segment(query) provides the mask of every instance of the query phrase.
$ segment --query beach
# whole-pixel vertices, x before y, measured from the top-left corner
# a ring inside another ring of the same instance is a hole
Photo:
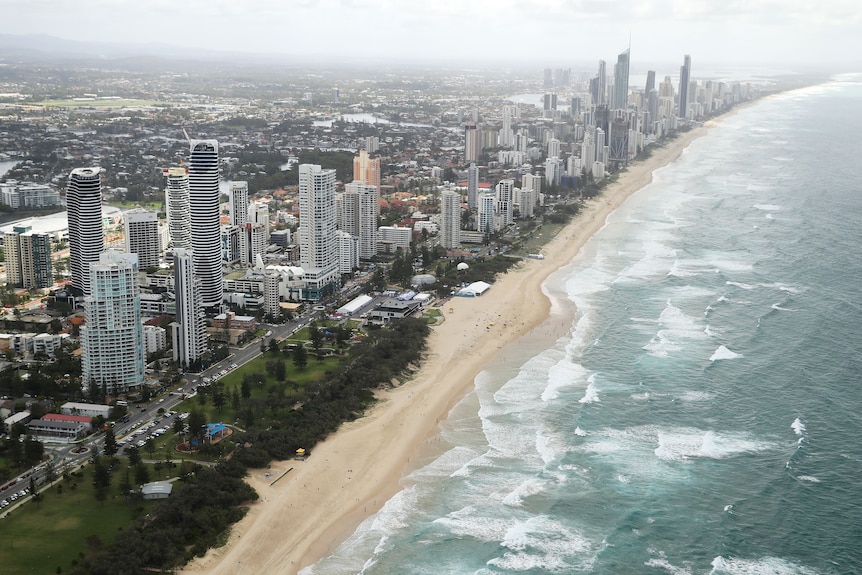
[[[399,386],[377,392],[378,402],[363,418],[345,424],[327,440],[314,447],[308,459],[274,462],[269,469],[251,471],[248,481],[260,495],[244,519],[233,527],[226,546],[212,550],[183,569],[183,573],[240,574],[294,573],[327,555],[400,489],[403,474],[433,453],[438,427],[451,408],[472,388],[475,376],[509,344],[537,329],[549,316],[552,304],[542,286],[550,275],[573,260],[587,241],[605,224],[606,218],[632,194],[651,182],[653,171],[674,161],[691,141],[707,133],[708,125],[685,132],[661,147],[654,147],[651,157],[632,164],[600,196],[589,201],[579,215],[542,248],[543,259],[526,259],[499,278],[488,292],[477,298],[452,298],[439,307],[445,319],[432,327],[425,359],[413,376]]]

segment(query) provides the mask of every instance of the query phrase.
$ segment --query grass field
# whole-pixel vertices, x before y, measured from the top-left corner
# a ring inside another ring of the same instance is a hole
[[[147,512],[153,505],[149,502],[126,503],[118,493],[119,477],[114,477],[108,499],[102,504],[95,499],[90,469],[85,467],[82,477],[72,477],[68,484],[63,482],[60,494],[55,486],[43,492],[43,501],[38,504],[29,499],[21,506],[0,522],[0,572],[7,575],[55,573],[58,566],[67,572],[73,561],[79,560],[79,553],[87,554],[90,549],[112,542],[120,530],[126,528],[138,514]],[[73,483],[77,484],[75,490],[71,487]]]

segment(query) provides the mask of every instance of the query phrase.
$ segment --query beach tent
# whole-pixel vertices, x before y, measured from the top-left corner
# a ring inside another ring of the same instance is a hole
[[[459,290],[456,294],[463,297],[476,297],[480,296],[492,286],[485,282],[477,281]]]

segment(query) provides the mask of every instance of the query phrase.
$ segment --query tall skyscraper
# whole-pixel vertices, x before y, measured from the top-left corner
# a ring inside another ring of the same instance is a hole
[[[194,257],[190,250],[178,248],[174,250],[174,288],[176,300],[176,321],[171,324],[173,344],[173,359],[182,367],[195,366],[202,359],[207,349],[207,341],[206,322],[200,295],[200,280],[196,277],[194,265]]]
[[[596,89],[594,95],[593,105],[603,105],[607,103],[607,79],[606,62],[603,60],[599,60]]]
[[[379,198],[376,187],[357,181],[345,185],[345,192],[341,194],[338,200],[339,207],[337,211],[338,228],[359,239],[359,257],[363,259],[369,259],[375,256],[377,251],[377,236],[379,208]]]
[[[689,101],[689,86],[691,67],[691,60],[690,55],[684,55],[684,63],[680,69],[679,94],[679,98],[678,117],[683,118],[687,118]]]
[[[467,123],[465,126],[465,162],[477,162],[481,154],[481,131],[475,123]]]
[[[263,256],[269,244],[269,205],[263,202],[251,202],[248,208],[248,222],[245,224],[242,235],[244,238],[243,242],[246,247],[246,254],[241,258],[244,263],[253,265],[258,255]]]
[[[15,226],[12,232],[4,233],[4,249],[7,284],[27,289],[36,288],[42,289],[51,287],[53,283],[51,251],[51,237],[47,234],[33,232],[30,226],[21,227]]]
[[[486,234],[490,234],[494,232],[499,228],[498,223],[501,219],[497,216],[496,203],[496,197],[495,193],[488,191],[479,194],[477,201],[477,231]]]
[[[90,264],[90,280],[91,294],[84,298],[85,324],[81,329],[82,359],[82,388],[87,391],[92,385],[111,394],[139,387],[145,380],[145,360],[139,289],[137,278],[137,256],[112,250],[101,254],[99,260]]]
[[[655,89],[655,84],[656,72],[653,70],[648,70],[647,75],[644,93],[647,95],[653,90]]]
[[[611,109],[626,109],[628,104],[630,53],[630,49],[618,55],[618,59],[614,69],[614,77],[613,96],[611,104]]]
[[[461,225],[461,194],[457,192],[449,190],[444,190],[441,195],[441,218],[440,245],[447,249],[455,249],[460,247],[461,239],[460,235]]]
[[[164,171],[167,214],[171,243],[174,248],[191,249],[191,239],[192,233],[190,213],[189,180],[188,170],[184,167],[172,167]]]
[[[91,263],[97,262],[104,248],[101,185],[101,168],[74,168],[69,176],[66,195],[69,236],[70,268],[73,288],[85,296],[90,294],[90,275],[89,271]]]
[[[502,126],[499,134],[498,143],[500,147],[511,148],[514,144],[514,133],[512,127],[512,120],[517,116],[518,110],[516,106],[512,105],[504,105],[502,109]]]
[[[363,149],[359,151],[359,155],[354,158],[354,181],[360,181],[379,188],[380,184],[380,158],[370,158],[367,151]]]
[[[137,254],[139,268],[145,269],[159,265],[161,247],[159,235],[159,225],[157,213],[153,211],[139,208],[124,212],[125,244],[126,252]]]
[[[248,183],[245,181],[232,181],[230,185],[229,199],[230,215],[230,224],[238,229],[238,244],[237,248],[239,256],[239,261],[244,264],[248,264],[253,263],[253,258],[250,254],[249,239],[249,234],[246,228],[248,221],[249,204],[248,193]],[[223,259],[226,261],[233,261],[231,255],[225,258],[223,253]]]
[[[468,169],[468,207],[471,211],[477,208],[478,189],[479,177],[479,170],[475,163],[471,163]]]
[[[495,189],[496,196],[497,212],[500,214],[502,226],[511,225],[514,221],[514,180],[510,179],[500,180]]]
[[[219,155],[218,142],[214,140],[191,140],[190,147],[189,176],[190,218],[192,230],[192,247],[195,260],[195,272],[201,280],[201,294],[203,307],[214,311],[222,306],[223,284],[221,238],[219,203],[220,198],[219,181]]]
[[[336,173],[334,169],[322,169],[320,165],[302,164],[299,168],[299,203],[300,263],[305,274],[306,298],[313,300],[320,299],[335,289],[338,282],[338,252],[339,246],[336,225],[335,194]]]

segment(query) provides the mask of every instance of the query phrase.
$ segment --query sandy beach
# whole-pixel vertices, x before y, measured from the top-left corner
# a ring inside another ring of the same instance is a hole
[[[440,308],[446,319],[432,328],[426,359],[414,377],[397,388],[378,392],[379,402],[365,417],[342,426],[339,431],[314,448],[308,460],[275,462],[270,469],[252,471],[248,480],[260,496],[245,518],[234,527],[226,545],[189,564],[182,573],[235,574],[293,574],[334,550],[363,520],[375,512],[400,489],[402,476],[431,448],[441,420],[472,387],[475,376],[504,346],[535,329],[549,317],[551,303],[541,287],[548,277],[576,256],[582,247],[605,223],[607,216],[634,192],[651,182],[653,171],[674,161],[691,141],[705,134],[709,127],[700,127],[684,133],[661,148],[656,147],[651,157],[631,165],[624,173],[542,249],[544,260],[526,260],[503,276],[480,298],[452,298]]]

